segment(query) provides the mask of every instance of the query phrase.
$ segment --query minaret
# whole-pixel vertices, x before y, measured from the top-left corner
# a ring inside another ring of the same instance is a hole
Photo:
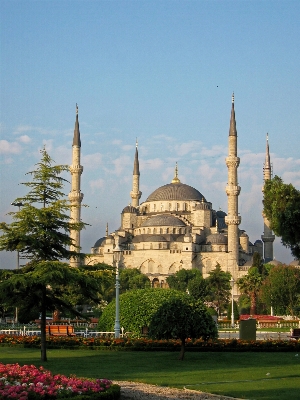
[[[76,117],[73,140],[72,151],[72,165],[70,166],[71,178],[71,190],[69,194],[69,198],[71,205],[71,221],[77,223],[81,222],[81,204],[83,197],[80,186],[81,186],[81,175],[83,171],[83,167],[80,165],[81,145],[79,125],[78,116],[78,107],[76,103]],[[74,230],[70,232],[70,236],[73,240],[74,245],[70,246],[70,250],[76,251],[80,252],[80,231]],[[70,265],[74,267],[78,267],[80,265],[80,261],[77,257],[70,260]]]
[[[230,124],[229,135],[228,156],[226,159],[226,163],[228,170],[228,183],[226,187],[226,193],[228,197],[228,214],[225,218],[225,221],[228,226],[228,272],[230,272],[235,280],[238,278],[239,247],[239,232],[238,225],[242,222],[238,212],[238,197],[241,189],[238,183],[237,169],[241,160],[237,155],[237,135],[235,115],[234,104],[234,93],[232,96],[232,104]]]
[[[139,181],[140,175],[139,168],[138,149],[138,143],[136,140],[136,147],[134,163],[133,174],[133,183],[132,190],[130,193],[130,195],[132,199],[132,206],[136,208],[139,206],[139,200],[142,194],[142,193],[139,189]]]
[[[264,227],[264,232],[261,238],[264,244],[264,260],[266,263],[272,261],[273,259],[273,243],[275,239],[275,237],[272,232],[270,228],[270,224],[266,217],[265,217],[263,213]],[[272,169],[270,161],[269,145],[268,134],[267,135],[266,154],[265,161],[263,169],[263,177],[264,183],[272,178]],[[262,191],[264,191],[264,187],[263,186]]]

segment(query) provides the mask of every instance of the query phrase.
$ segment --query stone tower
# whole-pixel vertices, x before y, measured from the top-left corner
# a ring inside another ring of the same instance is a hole
[[[142,193],[139,189],[139,181],[140,175],[139,168],[138,149],[138,144],[136,140],[136,147],[134,163],[133,174],[133,183],[132,190],[130,193],[130,195],[132,199],[132,206],[136,208],[139,206],[139,200],[142,194]]]
[[[225,218],[225,221],[228,226],[228,272],[230,272],[235,280],[238,278],[239,248],[239,229],[238,227],[241,222],[241,218],[238,212],[238,197],[241,189],[238,183],[237,169],[241,160],[237,155],[237,135],[235,115],[234,104],[234,93],[232,96],[232,104],[230,124],[229,135],[228,156],[226,159],[226,163],[228,170],[228,183],[226,187],[226,193],[228,197],[228,214]]]
[[[81,175],[83,171],[83,167],[80,165],[81,147],[80,132],[79,128],[78,113],[78,107],[76,103],[76,116],[74,132],[72,150],[72,165],[70,166],[71,178],[71,190],[69,194],[69,198],[71,205],[71,213],[70,217],[72,222],[79,223],[81,219],[81,203],[83,198],[83,194],[81,192]],[[80,251],[80,231],[74,230],[70,232],[70,236],[73,240],[74,245],[70,246],[70,250]],[[74,267],[78,267],[80,265],[80,261],[77,257],[70,260],[70,265]]]
[[[275,237],[272,232],[270,228],[270,224],[266,217],[265,217],[263,213],[264,228],[264,232],[261,238],[264,244],[264,262],[268,262],[273,260],[273,243],[275,239]],[[266,154],[265,161],[263,169],[263,179],[264,183],[272,178],[272,169],[270,161],[269,145],[268,134],[267,135]],[[261,190],[264,191],[264,188]]]

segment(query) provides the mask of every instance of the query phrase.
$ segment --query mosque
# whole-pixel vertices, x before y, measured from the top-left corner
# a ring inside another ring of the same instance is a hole
[[[212,203],[198,190],[179,180],[177,164],[172,182],[157,189],[141,202],[139,159],[137,144],[134,157],[131,195],[132,202],[121,211],[121,227],[110,234],[106,228],[106,236],[97,240],[91,249],[91,253],[87,260],[89,264],[99,262],[113,265],[117,249],[118,251],[120,268],[136,268],[148,276],[154,287],[165,287],[167,277],[183,268],[187,269],[196,268],[200,270],[205,278],[218,262],[224,271],[229,271],[235,280],[247,273],[251,265],[254,252],[259,252],[266,262],[273,260],[273,244],[275,237],[269,227],[268,221],[263,216],[264,234],[252,245],[246,232],[238,228],[241,222],[238,204],[238,197],[241,189],[238,183],[238,169],[240,161],[237,152],[237,134],[233,94],[232,101],[228,145],[228,155],[225,160],[228,171],[228,182],[226,188],[228,203],[227,215],[224,211],[214,209]],[[71,220],[80,221],[80,212],[83,195],[80,190],[81,176],[83,168],[80,164],[81,144],[77,108],[72,150],[71,181],[70,201],[73,206],[71,210]],[[263,171],[264,181],[271,178],[271,166],[268,140],[267,138],[266,157]],[[76,244],[80,247],[80,232],[72,231],[71,236]],[[71,265],[79,266],[79,259],[72,259]]]

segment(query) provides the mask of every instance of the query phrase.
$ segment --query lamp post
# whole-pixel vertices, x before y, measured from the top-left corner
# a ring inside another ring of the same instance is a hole
[[[230,284],[232,289],[231,292],[231,304],[232,302],[231,307],[232,305],[231,310],[231,327],[233,328],[235,327],[234,320],[234,301],[233,292],[235,280],[234,280],[232,276],[230,282]]]
[[[113,251],[113,262],[116,268],[116,281],[115,285],[116,291],[116,300],[115,319],[115,323],[114,328],[115,334],[115,338],[119,338],[120,336],[120,329],[119,308],[119,291],[120,287],[119,278],[119,264],[121,257],[122,251],[118,243],[117,244]]]
[[[19,207],[18,208],[20,213],[20,209],[22,205],[23,207],[23,203],[21,202],[12,202],[11,205]],[[20,265],[20,257],[19,250],[17,250],[17,269],[19,269]],[[18,307],[16,307],[15,312],[15,323],[18,323]]]

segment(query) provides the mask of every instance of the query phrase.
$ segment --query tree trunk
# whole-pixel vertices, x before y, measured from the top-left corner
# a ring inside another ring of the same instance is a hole
[[[42,290],[42,297],[41,316],[41,361],[45,362],[46,360],[47,362],[46,343],[46,290],[45,286]]]
[[[179,360],[183,360],[184,359],[185,349],[185,338],[183,339],[181,339],[181,348],[179,356]]]
[[[256,313],[256,293],[252,292],[250,298],[251,302],[250,311],[250,315],[255,315]]]
[[[55,311],[54,309],[53,316],[53,322],[56,322],[60,320],[60,311],[56,309]]]

